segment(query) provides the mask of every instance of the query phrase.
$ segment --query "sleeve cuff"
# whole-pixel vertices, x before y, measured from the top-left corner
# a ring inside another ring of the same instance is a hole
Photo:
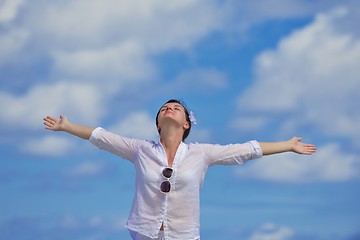
[[[98,128],[95,128],[92,132],[89,140],[92,141],[93,141],[98,138],[99,131],[103,130],[104,129],[100,127],[96,127]]]
[[[253,159],[259,158],[263,156],[262,150],[258,142],[259,141],[253,140],[251,141],[249,141],[250,146],[251,144],[252,150]]]

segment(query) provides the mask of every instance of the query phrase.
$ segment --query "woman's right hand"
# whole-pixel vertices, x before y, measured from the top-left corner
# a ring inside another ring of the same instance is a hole
[[[71,122],[63,115],[62,116],[61,114],[60,119],[50,116],[43,118],[45,127],[45,129],[55,131],[64,131],[71,134],[84,139],[90,139],[92,132],[96,129],[93,127],[91,127],[79,125]]]
[[[58,131],[64,131],[65,129],[66,124],[68,123],[68,119],[63,115],[60,115],[60,119],[54,118],[56,117],[48,116],[44,118],[43,117],[45,128],[45,129],[49,130]]]

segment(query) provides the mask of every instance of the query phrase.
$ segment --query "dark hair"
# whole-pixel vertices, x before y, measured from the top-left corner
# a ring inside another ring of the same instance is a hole
[[[188,109],[187,109],[186,105],[183,101],[175,99],[171,99],[164,103],[164,105],[168,103],[177,103],[181,105],[184,109],[185,110],[185,114],[186,120],[187,120],[189,124],[189,128],[185,130],[183,136],[182,141],[184,141],[188,136],[190,132],[191,128],[191,123]],[[160,108],[156,116],[156,125],[158,128],[158,117],[160,113],[161,108]],[[158,132],[160,133],[159,129]]]

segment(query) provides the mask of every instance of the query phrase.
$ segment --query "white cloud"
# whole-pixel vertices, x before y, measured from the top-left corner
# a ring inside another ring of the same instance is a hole
[[[193,0],[183,1],[178,0],[166,3],[157,0],[149,1],[126,1],[106,0],[101,2],[78,0],[42,6],[44,13],[38,17],[31,18],[31,28],[42,38],[35,40],[39,42],[46,41],[44,45],[50,53],[54,61],[52,72],[53,76],[96,82],[101,92],[105,87],[108,91],[102,93],[108,94],[109,89],[113,92],[117,92],[122,89],[124,83],[131,81],[133,85],[135,80],[154,80],[157,75],[157,70],[151,61],[151,57],[173,48],[187,48],[210,32],[217,28],[221,22],[218,6],[214,3]],[[32,13],[36,14],[37,9]]]
[[[30,34],[28,30],[22,29],[12,29],[7,32],[7,34],[1,34],[0,37],[0,64],[2,64],[6,62],[11,62],[18,57],[19,52],[21,52],[21,51],[28,40]]]
[[[266,125],[267,123],[266,119],[262,117],[256,117],[242,116],[232,120],[229,125],[230,128],[243,131],[249,131],[253,132],[258,129],[260,129]]]
[[[138,111],[129,114],[123,119],[118,123],[111,127],[110,126],[110,130],[115,133],[119,134],[123,136],[137,138],[141,139],[154,140],[158,135],[155,122],[155,118],[153,118],[147,113],[143,111]]]
[[[360,70],[358,66],[360,59],[360,40],[353,35],[337,30],[334,23],[349,16],[346,8],[338,8],[329,13],[317,15],[314,21],[307,26],[294,32],[279,43],[276,49],[265,51],[256,58],[254,85],[239,97],[238,104],[240,111],[257,113],[257,121],[260,115],[269,123],[275,119],[285,127],[279,131],[290,133],[305,125],[310,125],[315,128],[323,135],[340,135],[352,138],[355,145],[359,136],[360,128],[359,124],[360,118],[360,111],[357,111],[357,104],[360,100],[359,88],[360,90]],[[282,114],[281,117],[277,118],[277,114]]]
[[[29,92],[22,96],[18,96],[2,92],[0,92],[0,108],[2,112],[0,116],[0,123],[4,126],[6,126],[11,129],[18,129],[27,130],[38,129],[43,126],[42,123],[42,118],[48,115],[55,115],[55,117],[63,113],[70,116],[71,119],[85,124],[93,124],[97,123],[104,113],[103,104],[103,99],[100,95],[95,86],[88,84],[83,84],[60,82],[53,85],[41,85],[33,87]]]
[[[36,30],[49,35],[55,42],[61,46],[83,46],[87,48],[91,46],[98,46],[108,45],[117,42],[122,42],[135,41],[142,45],[147,49],[154,51],[168,49],[174,47],[186,47],[219,25],[219,12],[218,6],[213,2],[186,0],[188,1],[174,0],[165,4],[161,1],[157,0],[145,1],[126,1],[108,0],[100,1],[76,0],[74,1],[65,1],[54,3],[43,2],[42,10],[42,14],[37,18],[33,15],[30,23]],[[37,9],[34,8],[32,14],[37,14]]]
[[[148,79],[153,77],[155,73],[155,69],[144,55],[144,51],[141,46],[133,42],[125,42],[117,46],[110,46],[106,48],[82,50],[68,52],[60,51],[56,51],[53,55],[55,64],[54,65],[54,74],[57,76],[69,77],[88,82],[91,81],[97,84],[102,92],[111,92],[120,88],[127,82],[137,80]]]
[[[149,58],[173,48],[187,48],[212,31],[219,28],[221,21],[219,6],[214,2],[186,0],[177,0],[165,3],[159,0],[145,1],[126,1],[108,0],[102,1],[82,0],[49,2],[38,0],[26,5],[26,14],[10,28],[1,29],[0,40],[1,59],[8,63],[10,55],[16,59],[30,59],[33,64],[45,59],[50,62],[48,71],[52,80],[65,79],[63,76],[82,81],[95,80],[101,88],[110,80],[112,89],[124,81],[138,79],[152,79],[157,72]],[[0,9],[4,12],[13,12],[23,1],[13,0],[15,1],[5,1]],[[27,49],[23,49],[26,44]]]
[[[304,183],[318,181],[327,181],[331,182],[340,181],[344,181],[358,178],[360,171],[360,165],[357,160],[357,155],[344,153],[339,145],[335,143],[333,143],[320,147],[316,153],[310,156],[298,155],[291,153],[281,154],[264,157],[247,166],[240,167],[235,170],[236,176],[240,178],[254,178],[264,180],[286,182],[291,182]]]
[[[144,59],[138,62],[143,63],[148,61],[147,56],[160,54],[170,49],[185,49],[190,47],[199,40],[213,31],[218,30],[223,23],[224,9],[215,1],[176,0],[164,3],[158,0],[143,1],[139,0],[131,1],[105,0],[100,2],[93,0],[81,0],[50,2],[38,0],[28,6],[26,18],[21,24],[32,32],[33,39],[32,43],[41,51],[66,53],[73,52],[77,55],[91,52],[91,58],[96,54],[102,59],[106,58],[106,62],[110,62],[118,53],[116,60],[128,57],[122,55],[123,51],[119,51],[119,46],[141,46],[141,55]],[[140,67],[133,67],[143,71]],[[42,8],[39,13],[39,4]],[[121,69],[121,64],[116,66]]]
[[[51,156],[61,156],[65,154],[73,148],[73,144],[71,144],[67,139],[60,137],[49,136],[39,139],[26,140],[20,148],[22,151],[28,153],[36,155]]]
[[[10,22],[15,19],[18,13],[19,8],[25,3],[25,0],[4,0],[0,2],[0,24],[4,24],[5,23]]]
[[[277,49],[265,51],[257,57],[255,71],[256,76],[255,85],[243,96],[239,100],[240,105],[251,95],[254,97],[251,103],[243,106],[249,108],[256,107],[261,110],[280,110],[284,111],[291,110],[297,103],[301,103],[306,100],[300,98],[306,95],[313,98],[320,90],[333,93],[354,86],[354,77],[347,73],[347,70],[355,70],[356,65],[353,61],[359,58],[359,41],[356,39],[352,39],[351,35],[339,35],[332,27],[332,21],[345,14],[343,9],[339,9],[335,13],[327,15],[318,15],[314,22],[304,28],[292,33],[280,42]],[[345,73],[344,82],[353,83],[349,86],[343,87],[343,81],[334,81]],[[324,96],[326,100],[329,97]]]
[[[287,227],[283,226],[278,226],[272,223],[268,223],[263,225],[260,229],[254,232],[251,237],[250,240],[285,240],[290,239],[294,235],[294,231],[291,229]]]

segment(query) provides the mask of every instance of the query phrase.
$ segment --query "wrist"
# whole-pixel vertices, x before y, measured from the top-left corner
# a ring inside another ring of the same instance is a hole
[[[294,152],[294,147],[295,147],[293,143],[290,141],[288,143],[288,151],[290,152]]]
[[[71,131],[72,126],[71,128],[72,123],[71,125],[71,123],[67,121],[68,122],[64,122],[62,125],[61,129],[62,131],[70,133]]]
[[[287,148],[289,152],[295,152],[295,144],[293,140],[294,139],[291,139],[287,141]]]

